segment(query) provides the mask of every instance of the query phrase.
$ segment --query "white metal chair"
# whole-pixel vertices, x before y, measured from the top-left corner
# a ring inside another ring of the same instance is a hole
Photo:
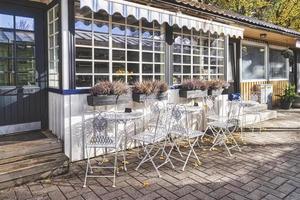
[[[179,154],[180,154],[181,158],[180,158],[173,156],[169,156],[174,159],[175,159],[184,163],[182,170],[184,171],[187,164],[192,154],[194,155],[194,156],[197,160],[199,164],[201,163],[194,149],[194,148],[198,141],[200,137],[204,135],[204,132],[196,130],[193,130],[193,129],[189,127],[189,115],[184,105],[175,105],[172,110],[171,117],[170,127],[170,131],[172,139],[171,141],[175,144],[171,147],[176,146],[177,149]],[[177,140],[184,141],[188,143],[189,152],[186,155],[184,152],[180,151],[178,146],[176,143]],[[183,154],[187,156],[183,159]]]
[[[140,143],[143,148],[145,155],[136,168],[137,171],[141,165],[148,161],[150,161],[155,169],[159,177],[162,177],[158,169],[162,166],[169,162],[174,169],[174,166],[169,158],[170,151],[168,154],[165,150],[165,145],[168,138],[168,124],[169,118],[168,111],[163,103],[158,102],[151,105],[152,116],[155,121],[155,126],[150,126],[143,132],[136,135],[131,138]],[[155,163],[154,159],[159,153],[160,151],[166,158],[164,162],[158,165]]]
[[[214,131],[214,127],[210,126],[210,122],[217,121],[220,119],[220,115],[216,113],[215,108],[215,102],[216,98],[212,96],[208,96],[204,98],[203,105],[205,113],[205,117],[207,124],[207,126],[205,130],[203,135],[201,136],[201,140],[203,143],[203,139],[206,134],[207,136],[209,131],[213,134],[212,136],[214,139],[216,131],[215,129]]]
[[[115,187],[116,175],[118,171],[118,167],[117,160],[118,152],[121,148],[121,143],[122,139],[121,135],[117,135],[116,127],[117,125],[115,120],[113,124],[114,133],[109,132],[109,123],[111,121],[104,117],[102,113],[98,114],[98,115],[91,119],[86,120],[84,129],[85,135],[85,147],[87,159],[87,162],[84,182],[83,187],[86,187],[87,178],[94,177],[113,177],[113,187]],[[102,149],[106,151],[107,149],[111,149],[115,150],[114,162],[113,166],[100,166],[104,163],[96,163],[98,165],[92,166],[90,159],[92,151],[96,151],[98,149]],[[93,169],[113,169],[113,175],[110,176],[106,175],[93,175]],[[110,119],[116,119],[116,114],[113,112],[110,113],[111,116]]]
[[[240,124],[240,113],[242,105],[243,104],[239,101],[230,101],[228,103],[229,111],[228,109],[227,119],[225,120],[222,119],[214,121],[209,123],[209,126],[215,131],[214,134],[215,135],[212,147],[209,149],[211,150],[217,145],[224,145],[230,156],[232,156],[230,149],[237,148],[240,152],[241,150],[238,144],[232,134],[239,128]],[[229,147],[227,143],[230,139],[233,143],[233,145]]]

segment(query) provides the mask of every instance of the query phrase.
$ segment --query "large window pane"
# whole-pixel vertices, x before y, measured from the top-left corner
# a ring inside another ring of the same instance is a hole
[[[1,58],[6,57],[12,57],[13,54],[12,49],[12,45],[10,44],[6,44],[0,43],[0,58],[3,57]]]
[[[101,22],[95,21],[93,24],[93,28],[94,32],[101,33],[107,33],[108,35],[109,30],[109,26],[108,22]]]
[[[34,20],[33,18],[25,17],[16,16],[16,29],[23,30],[28,30],[33,31],[34,29]]]
[[[94,49],[94,59],[101,60],[108,60],[109,58],[109,50],[107,49]]]
[[[137,51],[127,51],[127,60],[130,61],[139,61],[139,52]]]
[[[278,78],[287,78],[287,69],[288,59],[283,56],[281,50],[271,49],[270,48],[269,54],[270,72],[270,77],[275,79]]]
[[[77,47],[76,50],[76,58],[81,59],[92,59],[92,49],[90,48]]]
[[[263,47],[253,46],[247,45],[243,45],[242,50],[242,80],[261,79],[265,79],[265,48]]]
[[[97,73],[109,73],[109,63],[107,62],[95,62],[94,65],[94,72]]]
[[[34,49],[35,49],[33,45],[28,44],[24,44],[20,43],[22,44],[17,44],[16,47],[16,53],[18,58],[34,58]]]
[[[12,15],[0,14],[0,27],[3,28],[14,28],[14,22],[13,17]]]
[[[76,31],[75,36],[75,38],[76,44],[81,45],[92,45],[92,34],[88,32],[78,31]],[[96,37],[95,37],[95,38],[99,39]],[[108,44],[108,41],[107,42]]]
[[[134,73],[139,73],[140,69],[139,71],[139,64],[137,63],[128,63],[127,66],[127,71],[129,74]]]
[[[76,86],[79,87],[91,87],[92,85],[92,76],[86,75],[77,75],[76,78]]]
[[[92,62],[81,61],[77,61],[76,64],[76,72],[79,73],[92,73]]]
[[[79,19],[75,19],[75,29],[77,30],[92,31],[92,21],[90,20]]]

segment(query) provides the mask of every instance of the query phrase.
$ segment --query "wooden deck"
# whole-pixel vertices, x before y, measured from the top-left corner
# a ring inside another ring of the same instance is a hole
[[[29,132],[27,133],[21,133],[0,137],[0,189],[2,189],[38,180],[65,173],[68,171],[69,163],[68,158],[64,155],[62,145],[58,140],[50,135],[39,132]]]

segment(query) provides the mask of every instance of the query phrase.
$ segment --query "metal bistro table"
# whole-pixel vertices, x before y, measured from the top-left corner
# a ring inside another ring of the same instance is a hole
[[[114,113],[107,111],[101,112],[103,113],[103,117],[109,121],[115,123],[117,123],[116,127],[116,131],[118,135],[118,126],[119,124],[123,124],[124,128],[123,137],[124,135],[124,147],[123,147],[125,152],[124,159],[126,161],[126,153],[128,138],[128,131],[126,127],[128,123],[129,122],[133,121],[134,123],[134,132],[136,132],[136,126],[135,121],[142,118],[144,116],[143,112],[135,111],[130,112],[118,111],[112,112]],[[124,163],[124,170],[127,171],[126,164],[126,162],[125,161]]]
[[[185,107],[185,111],[187,112],[186,114],[191,116],[190,120],[187,120],[187,127],[193,128],[194,123],[195,123],[198,125],[197,129],[200,129],[203,124],[202,120],[200,121],[200,125],[198,120],[195,122],[194,121],[194,117],[195,113],[197,115],[203,115],[203,108],[198,106],[189,105],[185,105],[183,104]],[[203,117],[199,118],[202,119],[202,118]]]

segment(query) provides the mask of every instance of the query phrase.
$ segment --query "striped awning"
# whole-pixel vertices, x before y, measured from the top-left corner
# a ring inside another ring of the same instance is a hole
[[[123,0],[80,0],[80,7],[82,8],[86,6],[90,8],[92,11],[97,12],[100,10],[105,10],[108,14],[112,15],[115,13],[120,13],[123,17],[127,17],[130,15],[134,16],[138,20],[143,18],[150,22],[156,20],[159,24],[168,23],[170,26],[177,25],[181,28],[184,26],[190,29],[194,28],[198,31],[203,30],[201,31],[207,32],[227,35],[231,37],[243,38],[243,33],[244,29],[220,23],[191,16],[180,13],[170,12],[165,10],[130,2]]]

